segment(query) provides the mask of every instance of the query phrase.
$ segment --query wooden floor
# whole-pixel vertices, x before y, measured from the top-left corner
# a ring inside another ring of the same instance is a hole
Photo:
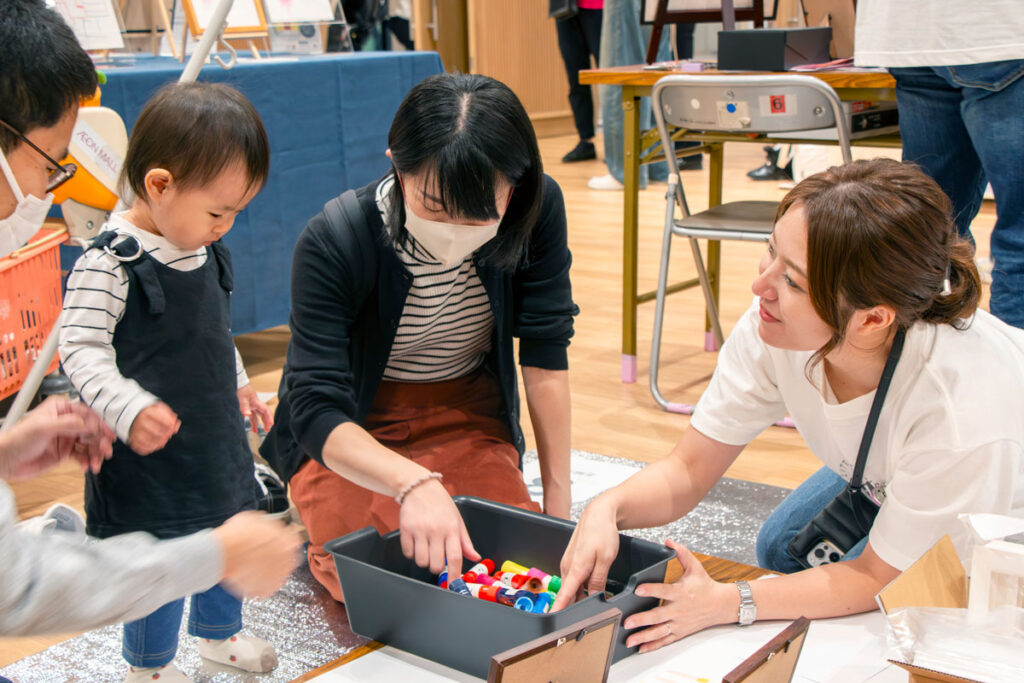
[[[653,303],[642,306],[639,318],[639,381],[635,384],[620,383],[621,241],[622,192],[589,190],[588,177],[607,173],[602,161],[562,164],[559,158],[576,144],[573,136],[540,140],[546,169],[562,186],[568,214],[569,239],[574,258],[572,280],[575,299],[581,309],[570,351],[570,374],[573,402],[573,448],[647,462],[659,459],[669,451],[689,419],[662,411],[652,400],[647,385]],[[664,336],[661,389],[672,401],[695,402],[709,379],[715,363],[715,354],[703,352],[703,303],[698,291],[688,291],[670,297]],[[794,430],[772,427],[754,441],[727,472],[728,477],[793,488],[820,466]],[[723,246],[722,320],[726,333],[752,300],[750,287],[763,246],[726,242]],[[289,336],[285,326],[239,337],[237,344],[257,391],[276,391]],[[82,476],[68,467],[34,480],[14,485],[20,517],[38,515],[56,500],[82,509]],[[780,199],[784,193],[775,183],[750,181],[744,173],[764,162],[760,145],[735,143],[727,146],[725,199]],[[661,241],[665,185],[656,183],[641,192],[640,291],[654,289]],[[61,638],[0,639],[0,667],[44,648]],[[692,211],[707,207],[707,170],[684,172],[684,182]],[[973,227],[981,255],[987,255],[988,237],[995,218],[992,202],[986,202]],[[688,245],[678,240],[673,250],[672,277],[680,280],[695,275]],[[893,155],[892,151],[858,149],[858,156]],[[532,448],[532,430],[528,420],[522,425]]]

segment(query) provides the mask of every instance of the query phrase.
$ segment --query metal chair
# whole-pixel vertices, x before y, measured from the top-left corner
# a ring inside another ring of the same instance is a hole
[[[656,298],[655,316],[649,374],[651,392],[657,403],[670,412],[690,414],[693,406],[667,401],[658,389],[659,360],[671,245],[673,236],[689,238],[712,330],[706,335],[705,348],[716,350],[724,342],[717,306],[700,248],[699,239],[716,240],[767,241],[773,229],[777,202],[743,201],[724,203],[695,214],[689,213],[676,160],[669,126],[690,131],[750,134],[790,133],[814,129],[835,128],[845,164],[851,160],[849,126],[843,107],[835,91],[822,80],[807,75],[721,75],[668,75],[655,84],[652,94],[654,113],[669,170],[663,242]],[[677,205],[683,217],[676,218]]]

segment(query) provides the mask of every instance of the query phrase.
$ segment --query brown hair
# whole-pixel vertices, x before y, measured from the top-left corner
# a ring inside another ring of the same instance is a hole
[[[269,143],[260,117],[253,105],[237,90],[227,85],[195,82],[171,84],[162,88],[148,101],[132,129],[121,178],[138,198],[145,200],[145,175],[151,168],[167,169],[181,188],[194,187],[209,182],[234,163],[242,163],[247,172],[250,187],[262,187],[269,173]]]
[[[974,246],[956,234],[950,199],[935,182],[915,165],[882,158],[834,167],[801,181],[779,204],[776,221],[796,204],[803,208],[808,228],[807,257],[809,296],[817,314],[832,328],[832,337],[810,360],[814,365],[841,343],[853,311],[888,304],[895,312],[897,325],[906,329],[919,320],[962,328],[976,309],[980,294],[979,276],[973,260]],[[942,294],[948,271],[950,294]]]

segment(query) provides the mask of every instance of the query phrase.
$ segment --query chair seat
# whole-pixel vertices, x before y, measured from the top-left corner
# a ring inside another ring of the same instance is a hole
[[[722,204],[701,212],[674,221],[674,233],[682,235],[704,237],[712,239],[755,240],[767,240],[773,229],[778,203],[769,201],[739,201]]]

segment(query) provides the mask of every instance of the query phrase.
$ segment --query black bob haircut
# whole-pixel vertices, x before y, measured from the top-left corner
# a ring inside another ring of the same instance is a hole
[[[402,175],[422,175],[427,187],[431,189],[441,210],[451,216],[474,220],[497,220],[500,214],[495,202],[496,190],[503,178],[512,185],[512,195],[496,236],[481,251],[482,259],[502,269],[514,269],[522,260],[528,239],[537,219],[542,200],[543,170],[534,129],[520,101],[508,87],[495,79],[480,75],[445,73],[427,78],[412,89],[397,110],[388,137],[394,171]],[[388,225],[395,242],[401,244],[409,238],[405,225],[405,204],[401,184],[394,181],[388,199]]]
[[[0,0],[0,119],[25,135],[37,128],[54,126],[84,98],[94,95],[97,85],[97,75],[93,62],[79,44],[72,31],[57,12],[46,8],[41,0]],[[0,149],[6,152],[16,147],[21,142],[13,133],[0,126]]]
[[[250,187],[262,187],[269,174],[269,142],[259,115],[251,103],[237,90],[227,85],[195,82],[171,84],[163,87],[148,101],[132,129],[120,182],[128,186],[138,199],[145,201],[145,175],[152,168],[162,168],[170,172],[176,184],[182,188],[196,187],[212,181],[222,172],[235,163],[241,163],[247,174]]]

